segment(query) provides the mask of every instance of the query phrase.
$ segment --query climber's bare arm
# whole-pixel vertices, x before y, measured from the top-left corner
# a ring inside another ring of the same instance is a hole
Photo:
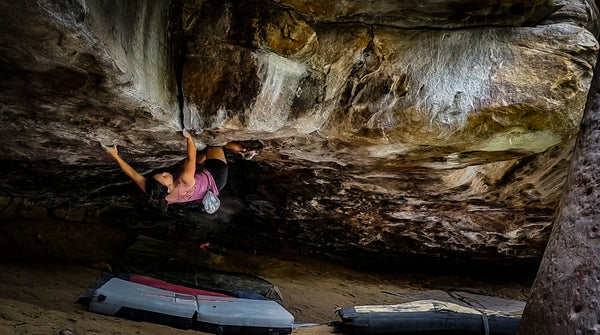
[[[196,147],[192,135],[187,131],[183,129],[183,134],[186,139],[187,145],[187,157],[183,164],[183,171],[179,177],[180,181],[187,185],[193,185],[194,181],[194,177],[196,170]]]
[[[116,144],[111,147],[101,144],[108,154],[116,161],[123,172],[132,179],[135,183],[141,190],[145,192],[146,179],[133,168],[118,155],[117,145]]]

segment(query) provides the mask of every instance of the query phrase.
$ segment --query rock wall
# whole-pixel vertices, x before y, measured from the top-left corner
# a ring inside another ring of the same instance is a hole
[[[269,236],[281,237],[282,243],[292,240],[302,251],[320,249],[372,253],[389,260],[409,254],[446,255],[449,251],[493,258],[500,255],[516,259],[538,259],[544,244],[563,185],[567,165],[581,117],[599,46],[593,34],[595,21],[594,6],[583,2],[525,7],[517,2],[492,10],[483,2],[463,15],[474,18],[487,7],[487,18],[456,20],[461,16],[449,10],[433,24],[431,16],[411,10],[419,19],[400,14],[395,20],[381,13],[400,12],[401,4],[389,4],[376,10],[358,2],[342,9],[325,5],[313,10],[294,2],[244,2],[233,4],[207,1],[184,4],[184,33],[187,51],[183,79],[188,127],[209,131],[201,135],[205,141],[224,140],[230,136],[270,139],[274,157],[265,156],[251,182],[255,189],[247,190],[252,214]],[[523,23],[542,18],[544,23],[527,26]]]
[[[20,216],[14,207],[36,208],[55,219],[119,226],[128,231],[175,239],[218,242],[222,246],[298,252],[359,264],[402,264],[436,260],[454,264],[530,264],[539,260],[552,225],[597,57],[597,9],[592,1],[493,1],[379,2],[310,3],[294,1],[177,1],[108,3],[99,1],[28,1],[0,4],[7,18],[1,23],[0,66],[1,135],[4,147],[0,156],[4,163],[2,228],[7,232]],[[234,139],[260,139],[267,145],[263,153],[250,162],[231,157],[230,176],[219,215],[208,217],[194,204],[175,206],[160,217],[98,146],[98,142],[120,144],[122,156],[141,172],[174,165],[184,157],[184,143],[177,131],[183,127],[195,130],[199,146]]]
[[[90,154],[98,145],[98,141],[111,143],[114,139],[123,144],[136,142],[141,152],[147,152],[152,146],[149,139],[164,138],[165,146],[169,146],[168,139],[179,138],[171,134],[180,127],[180,117],[177,112],[175,81],[167,36],[168,1],[147,2],[143,1],[128,1],[122,4],[111,4],[101,1],[31,1],[3,3],[0,7],[6,18],[0,23],[2,30],[0,44],[1,55],[0,68],[2,73],[0,98],[2,102],[1,127],[4,149],[0,155],[4,159],[56,159],[71,164],[96,164],[101,155]]]
[[[201,129],[239,129],[261,133],[268,137],[289,136],[290,132],[303,135],[318,132],[324,136],[346,139],[360,137],[387,143],[397,142],[421,145],[456,145],[474,150],[495,150],[520,149],[537,152],[576,134],[597,51],[597,41],[590,31],[570,23],[556,22],[533,27],[476,28],[455,30],[405,29],[373,24],[313,21],[318,18],[303,16],[289,8],[254,2],[236,6],[215,2],[193,3],[184,11],[185,31],[187,53],[183,84],[190,114],[188,127]],[[515,136],[520,138],[510,143],[494,143]]]
[[[519,334],[569,334],[586,333],[593,334],[598,332],[598,302],[600,275],[599,259],[600,251],[598,247],[600,207],[600,171],[597,164],[600,158],[600,73],[597,67],[587,103],[566,187],[551,235],[528,301],[519,330]]]

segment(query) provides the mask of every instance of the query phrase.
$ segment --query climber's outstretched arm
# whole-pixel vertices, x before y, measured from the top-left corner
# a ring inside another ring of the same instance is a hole
[[[193,185],[195,181],[194,177],[196,170],[196,147],[192,135],[187,131],[183,129],[183,134],[186,139],[187,145],[187,157],[183,164],[183,171],[179,177],[179,180],[188,186]]]
[[[145,192],[145,187],[146,181],[145,177],[140,174],[126,162],[118,155],[117,145],[116,144],[111,147],[100,144],[112,158],[116,161],[123,172],[132,179],[141,190]]]

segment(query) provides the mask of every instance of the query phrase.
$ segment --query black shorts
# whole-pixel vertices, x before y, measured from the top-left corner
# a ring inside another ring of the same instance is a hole
[[[228,168],[227,164],[219,159],[213,159],[208,159],[204,162],[204,166],[207,171],[211,174],[217,186],[220,192],[227,183],[228,175]]]

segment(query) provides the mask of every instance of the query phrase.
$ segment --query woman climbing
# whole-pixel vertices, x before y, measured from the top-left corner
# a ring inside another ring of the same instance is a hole
[[[160,172],[147,177],[141,175],[119,156],[116,144],[111,147],[103,145],[102,146],[116,161],[123,172],[133,180],[155,203],[161,210],[166,211],[167,204],[188,202],[202,200],[206,211],[211,214],[219,208],[219,202],[217,197],[227,182],[228,169],[224,151],[222,147],[207,146],[205,150],[197,153],[193,137],[188,131],[184,130],[182,135],[186,138],[187,146],[187,157],[183,163],[181,171],[176,177],[168,172]],[[260,142],[254,141],[255,145],[251,147],[244,146],[239,142],[228,142],[224,148],[240,154],[246,159],[250,159],[262,149]]]

